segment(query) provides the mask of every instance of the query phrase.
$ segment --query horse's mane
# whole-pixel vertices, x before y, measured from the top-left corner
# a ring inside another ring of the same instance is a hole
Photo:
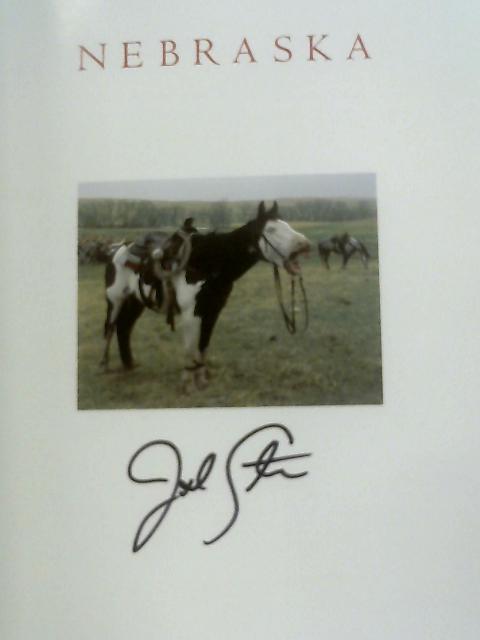
[[[187,276],[194,274],[195,279],[205,279],[210,276],[222,276],[231,280],[235,280],[252,266],[259,258],[255,243],[259,236],[258,227],[255,220],[251,220],[244,225],[228,232],[219,232],[215,231],[204,234],[193,234],[191,238],[192,242],[192,251],[187,270]]]

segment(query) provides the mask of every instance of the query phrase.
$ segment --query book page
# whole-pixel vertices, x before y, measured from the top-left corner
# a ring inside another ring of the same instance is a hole
[[[478,137],[477,8],[468,2],[339,3],[286,2],[240,3],[67,2],[51,1],[3,5],[2,72],[2,369],[2,529],[3,589],[1,637],[10,640],[63,638],[280,639],[478,639],[479,549],[478,323],[477,268]]]

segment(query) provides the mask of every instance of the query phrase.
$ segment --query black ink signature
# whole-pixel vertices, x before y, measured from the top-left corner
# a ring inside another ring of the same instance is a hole
[[[182,458],[179,450],[174,443],[167,440],[154,440],[140,447],[132,456],[128,465],[128,477],[134,482],[139,484],[168,482],[170,478],[158,477],[140,478],[134,474],[133,467],[143,453],[156,447],[167,448],[173,453],[176,465],[176,473],[173,479],[171,494],[147,513],[139,524],[133,543],[133,551],[138,552],[151,539],[166,517],[173,503],[178,499],[198,490],[207,490],[206,483],[214,467],[217,457],[215,453],[210,453],[204,458],[199,467],[195,477],[186,481],[182,479]],[[271,469],[271,465],[276,465],[295,459],[310,457],[312,453],[300,453],[278,456],[276,454],[280,444],[278,440],[272,440],[260,453],[256,460],[242,463],[242,467],[254,469],[256,475],[244,490],[250,492],[261,479],[280,475],[288,479],[296,479],[307,475],[308,471],[303,471],[299,473],[289,473],[282,466]],[[253,430],[243,437],[232,447],[227,458],[225,467],[226,477],[233,503],[233,512],[227,523],[219,533],[208,540],[204,540],[204,544],[209,545],[217,541],[229,531],[237,519],[240,511],[240,503],[237,490],[233,481],[231,470],[232,462],[236,453],[245,442],[260,432],[268,430],[280,430],[287,439],[290,446],[295,442],[293,436],[288,428],[281,424],[273,423],[264,425]]]

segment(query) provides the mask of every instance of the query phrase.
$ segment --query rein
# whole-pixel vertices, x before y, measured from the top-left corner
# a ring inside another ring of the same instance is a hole
[[[173,269],[166,269],[161,265],[161,261],[157,265],[154,256],[155,252],[142,260],[138,268],[139,277],[138,286],[141,299],[145,306],[150,310],[156,313],[160,313],[163,305],[160,305],[154,301],[155,293],[155,283],[145,283],[145,276],[148,266],[150,266],[154,277],[159,280],[165,285],[164,292],[167,302],[167,322],[173,331],[175,327],[174,315],[178,308],[175,298],[175,293],[172,281],[172,277],[184,269],[191,255],[191,240],[190,235],[182,230],[177,230],[174,235],[180,236],[182,242],[174,258],[178,258],[178,264]],[[150,292],[148,296],[145,292],[144,285],[150,286]]]
[[[169,277],[163,276],[161,279],[165,286],[164,289],[164,294],[166,302],[166,320],[172,331],[175,331],[175,313],[179,311],[175,296],[175,292],[171,278],[173,274]],[[142,268],[139,273],[138,285],[140,296],[145,307],[157,314],[161,313],[163,305],[154,301],[156,289],[154,283],[149,284],[150,288],[150,292],[148,296],[145,292],[144,287],[144,277],[146,264],[146,260],[141,263]]]
[[[144,259],[139,266],[139,279],[138,284],[140,296],[145,306],[150,310],[156,313],[160,313],[160,307],[153,300],[155,291],[153,283],[146,286],[150,286],[150,292],[148,296],[145,292],[144,287],[145,282],[144,279],[145,271],[147,263],[147,259]]]
[[[278,302],[287,331],[292,335],[297,333],[295,295],[296,281],[295,277],[291,276],[290,299],[290,315],[288,312],[283,301],[283,296],[281,280],[279,269],[277,265],[273,263],[273,269],[275,286]],[[309,312],[308,301],[303,281],[301,274],[298,279],[302,296],[302,300],[304,309],[304,332],[308,328],[309,322]],[[284,263],[288,260],[283,255],[268,239],[263,233],[262,237],[264,240],[282,259]]]

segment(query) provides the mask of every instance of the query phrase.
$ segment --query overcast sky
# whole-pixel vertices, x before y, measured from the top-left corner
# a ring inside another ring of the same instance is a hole
[[[84,183],[79,185],[79,197],[98,198],[113,198],[182,201],[195,200],[216,201],[233,200],[231,201],[310,197],[376,198],[375,174],[337,174],[335,175],[320,175],[212,178],[167,180]]]

